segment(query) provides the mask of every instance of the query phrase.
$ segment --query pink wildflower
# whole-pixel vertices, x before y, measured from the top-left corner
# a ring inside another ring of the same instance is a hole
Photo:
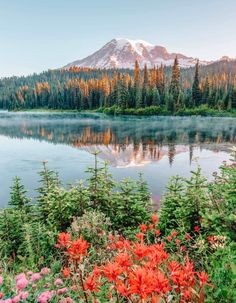
[[[0,285],[2,285],[3,281],[3,277],[1,275],[0,277]]]
[[[63,281],[62,280],[58,278],[58,279],[55,280],[54,285],[56,286],[64,284],[63,283]]]
[[[25,273],[21,273],[17,275],[15,279],[17,280],[15,281],[17,281],[23,278],[27,278],[26,277]]]
[[[52,296],[54,295],[54,291],[46,291],[42,292],[39,296],[38,295],[37,302],[42,303],[46,303],[51,300]]]
[[[31,277],[31,281],[37,281],[41,279],[42,278],[40,274],[41,273],[34,273]]]
[[[26,290],[25,292],[19,292],[19,296],[20,295],[22,300],[26,300],[29,294]]]
[[[21,298],[21,296],[19,294],[17,295],[16,296],[12,298],[12,303],[16,303],[20,302]]]
[[[43,275],[45,275],[49,274],[51,270],[49,269],[51,268],[44,267],[46,268],[42,268],[40,273]]]
[[[17,289],[24,289],[29,283],[28,279],[24,276],[24,278],[22,275],[22,278],[16,280],[16,285]]]
[[[69,289],[65,287],[57,290],[57,294],[60,295],[66,293],[68,290]]]
[[[71,297],[67,297],[59,301],[59,303],[73,303],[74,302],[73,299],[69,298]]]

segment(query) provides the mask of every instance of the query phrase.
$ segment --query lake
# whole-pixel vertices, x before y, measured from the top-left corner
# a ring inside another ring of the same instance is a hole
[[[0,182],[1,186],[0,197],[0,205],[5,206],[9,199],[10,187],[14,176],[20,176],[30,194],[35,196],[34,189],[38,187],[38,172],[42,167],[42,161],[47,160],[49,168],[57,171],[65,184],[87,177],[86,168],[94,164],[94,157],[91,153],[99,150],[99,159],[110,163],[110,171],[116,180],[129,177],[137,178],[140,171],[144,175],[155,201],[159,200],[170,177],[176,175],[188,177],[191,170],[195,170],[199,164],[202,168],[203,174],[210,178],[222,162],[230,158],[230,148],[236,144],[236,119],[224,117],[133,117],[124,116],[114,117],[99,114],[61,113],[22,112],[12,113],[0,111]]]

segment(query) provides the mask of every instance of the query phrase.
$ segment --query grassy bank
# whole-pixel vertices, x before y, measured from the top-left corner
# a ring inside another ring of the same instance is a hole
[[[138,115],[149,116],[153,115],[166,116],[206,116],[227,117],[236,117],[236,111],[234,110],[225,111],[208,108],[207,106],[201,106],[196,108],[190,109],[181,109],[174,113],[172,113],[164,108],[157,106],[151,106],[149,107],[137,109],[122,109],[117,107],[103,108],[96,111],[101,112],[102,112],[106,114],[113,115]]]
[[[103,113],[109,115],[123,115],[144,116],[199,116],[232,117],[236,117],[236,110],[230,110],[227,111],[223,110],[218,110],[209,108],[206,106],[201,106],[191,109],[181,109],[174,113],[172,113],[164,108],[157,106],[152,106],[143,108],[135,109],[137,108],[123,109],[115,106],[107,108],[102,108],[91,110],[85,110],[77,111],[79,110],[55,109],[44,108],[28,109],[21,109],[14,112],[42,112],[55,113],[53,112],[60,113],[79,113],[77,112],[84,113]]]

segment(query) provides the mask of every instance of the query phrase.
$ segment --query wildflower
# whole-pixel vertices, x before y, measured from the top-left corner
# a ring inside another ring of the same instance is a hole
[[[155,233],[157,237],[160,236],[161,233],[160,230],[156,230]]]
[[[73,299],[69,298],[71,297],[67,297],[59,301],[59,303],[73,303],[74,302]]]
[[[62,273],[63,277],[68,278],[69,277],[71,272],[70,268],[66,267],[64,267]]]
[[[112,263],[110,262],[104,266],[103,269],[103,273],[108,280],[108,282],[111,282],[116,280],[118,276],[123,272],[122,267],[118,266],[120,265],[116,263]]]
[[[196,225],[195,227],[194,225],[194,231],[197,232],[200,230],[200,227]]]
[[[141,224],[139,227],[142,233],[145,233],[147,230],[147,225],[145,224]]]
[[[154,224],[155,224],[159,221],[158,220],[157,214],[156,216],[155,214],[151,216],[151,219]]]
[[[188,240],[192,239],[191,238],[190,234],[188,233],[185,234],[185,239]]]
[[[50,268],[44,267],[46,268],[42,268],[40,272],[42,275],[46,275],[50,273],[51,269],[50,271]]]
[[[15,281],[17,281],[23,278],[27,278],[26,277],[25,273],[21,273],[17,275],[15,279],[17,280]]]
[[[51,300],[51,299],[55,292],[53,291],[46,291],[42,292],[39,296],[38,295],[37,302],[42,303],[46,303]]]
[[[27,274],[28,276],[33,274],[33,272],[32,271],[28,271]]]
[[[200,285],[201,286],[205,284],[207,284],[208,279],[208,275],[204,272],[203,271],[199,273],[198,274]]]
[[[144,237],[144,233],[139,233],[137,234],[136,235],[136,236],[139,241],[143,241]]]
[[[41,273],[36,273],[31,276],[31,281],[37,281],[41,279],[43,277],[39,274]]]
[[[178,234],[178,232],[174,230],[171,232],[171,235],[172,237],[176,237]]]
[[[153,224],[149,224],[149,229],[152,230],[153,230],[154,226]]]
[[[0,298],[1,300],[4,296],[4,293],[0,292]]]
[[[85,281],[84,286],[86,290],[90,290],[92,292],[97,292],[99,291],[98,286],[102,284],[100,282],[99,284],[97,280],[98,278],[98,277],[93,275],[93,274],[87,277]]]
[[[191,292],[188,290],[184,290],[182,293],[182,295],[185,299],[190,300],[191,298]]]
[[[80,237],[79,239],[72,241],[70,247],[68,248],[68,252],[71,258],[73,259],[77,259],[79,261],[81,260],[81,256],[86,255],[87,251],[87,250],[89,246],[88,242]]]
[[[168,242],[171,242],[172,238],[171,236],[167,236],[166,238]]]
[[[183,246],[183,244],[180,248],[182,252],[185,252],[186,250],[186,246]]]
[[[54,285],[57,286],[64,284],[63,283],[63,281],[62,280],[58,278],[58,279],[55,280]]]
[[[179,239],[176,239],[175,242],[177,246],[179,246],[181,242]]]
[[[25,292],[20,291],[19,294],[22,300],[26,300],[27,299],[29,295],[28,291],[23,291]]]
[[[132,265],[130,255],[126,252],[124,253],[119,253],[115,258],[115,263],[116,261],[118,265],[119,264],[122,267],[126,268]]]
[[[148,252],[148,248],[145,244],[141,243],[135,243],[133,248],[133,252],[137,257],[138,259],[142,259],[146,256]]]
[[[58,242],[60,248],[60,246],[67,248],[71,239],[70,234],[62,232],[62,233],[59,234],[57,242]]]
[[[16,303],[20,302],[21,298],[21,296],[20,295],[16,295],[16,296],[12,298],[12,303]]]
[[[0,276],[0,285],[4,284],[3,283],[3,278],[4,277]]]
[[[23,277],[17,279],[16,281],[16,285],[17,289],[24,289],[29,283],[28,279],[24,276],[21,276]]]
[[[58,295],[65,294],[68,290],[68,288],[64,287],[65,288],[58,289],[57,292]]]

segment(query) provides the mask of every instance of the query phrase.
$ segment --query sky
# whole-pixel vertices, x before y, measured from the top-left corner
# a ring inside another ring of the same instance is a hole
[[[141,39],[156,45],[165,46],[169,52],[177,52],[204,60],[215,60],[225,55],[236,58],[236,0],[107,0],[0,0],[0,77],[16,75],[26,75],[45,70],[61,67],[73,61],[84,58],[100,48],[111,39],[119,37],[134,39]]]

